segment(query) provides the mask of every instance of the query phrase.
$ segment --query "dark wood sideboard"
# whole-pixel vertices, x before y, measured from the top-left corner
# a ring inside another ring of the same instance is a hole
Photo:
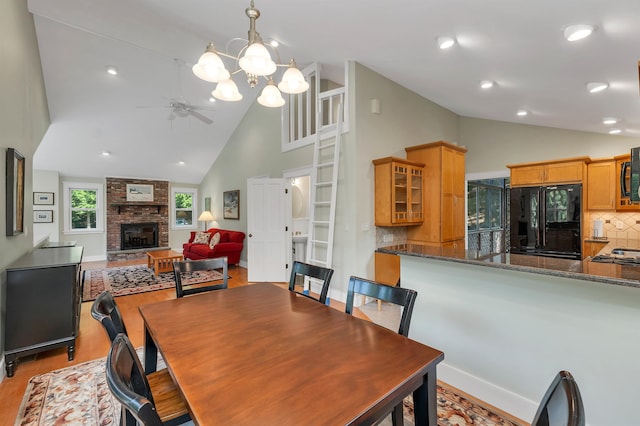
[[[56,247],[54,248],[38,249],[26,254],[7,267],[6,309],[5,326],[5,358],[7,377],[13,377],[18,358],[34,354],[58,347],[67,346],[68,359],[73,361],[75,350],[75,340],[78,334],[82,298],[81,267],[83,247]]]

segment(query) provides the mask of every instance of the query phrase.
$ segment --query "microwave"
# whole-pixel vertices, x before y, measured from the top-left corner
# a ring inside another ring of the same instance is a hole
[[[640,201],[640,147],[631,148],[631,157],[630,161],[622,163],[620,178],[621,196],[629,198],[630,201]]]

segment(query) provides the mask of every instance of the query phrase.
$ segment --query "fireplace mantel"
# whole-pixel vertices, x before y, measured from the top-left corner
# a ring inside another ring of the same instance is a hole
[[[126,207],[138,207],[142,206],[151,207],[157,207],[158,215],[160,212],[161,208],[166,206],[166,204],[151,203],[147,202],[137,203],[126,202],[124,203],[113,203],[112,202],[111,207],[117,208],[118,214],[122,213],[121,212],[121,208]]]

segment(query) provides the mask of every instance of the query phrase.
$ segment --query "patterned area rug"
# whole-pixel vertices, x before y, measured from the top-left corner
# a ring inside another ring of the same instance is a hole
[[[164,289],[173,288],[175,284],[173,272],[161,273],[155,277],[153,270],[143,265],[136,265],[134,266],[88,270],[84,270],[84,279],[83,301],[87,301],[94,300],[103,290],[109,290],[113,296],[119,296]],[[203,282],[214,281],[222,279],[222,273],[215,271],[199,271],[183,275],[183,284],[193,284]]]
[[[29,381],[14,426],[90,425],[118,425],[121,405],[112,397],[105,378],[105,359],[99,359],[32,377]],[[504,418],[490,409],[457,394],[446,386],[438,386],[438,426],[463,426],[467,425],[488,426],[523,426]],[[413,406],[411,398],[406,398],[404,405],[405,426],[413,426]],[[390,418],[386,418],[379,425],[391,425]],[[164,368],[164,362],[159,358],[157,368]],[[138,348],[138,355],[142,358],[142,348]]]

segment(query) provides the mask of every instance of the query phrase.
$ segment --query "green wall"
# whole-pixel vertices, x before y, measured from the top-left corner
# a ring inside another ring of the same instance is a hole
[[[2,315],[0,317],[0,354],[4,353],[4,316],[6,304],[6,267],[15,260],[32,249],[33,245],[32,236],[33,231],[32,214],[32,161],[34,153],[50,123],[33,19],[32,15],[27,11],[27,2],[23,0],[5,0],[0,3],[0,54],[2,61],[0,68],[0,84],[2,95],[0,99],[0,128],[2,132],[0,147],[2,151],[0,163],[0,174],[3,182],[0,186],[0,269],[0,303]],[[21,235],[9,237],[5,236],[6,222],[6,191],[5,187],[6,165],[6,148],[15,148],[26,158],[24,231]]]

